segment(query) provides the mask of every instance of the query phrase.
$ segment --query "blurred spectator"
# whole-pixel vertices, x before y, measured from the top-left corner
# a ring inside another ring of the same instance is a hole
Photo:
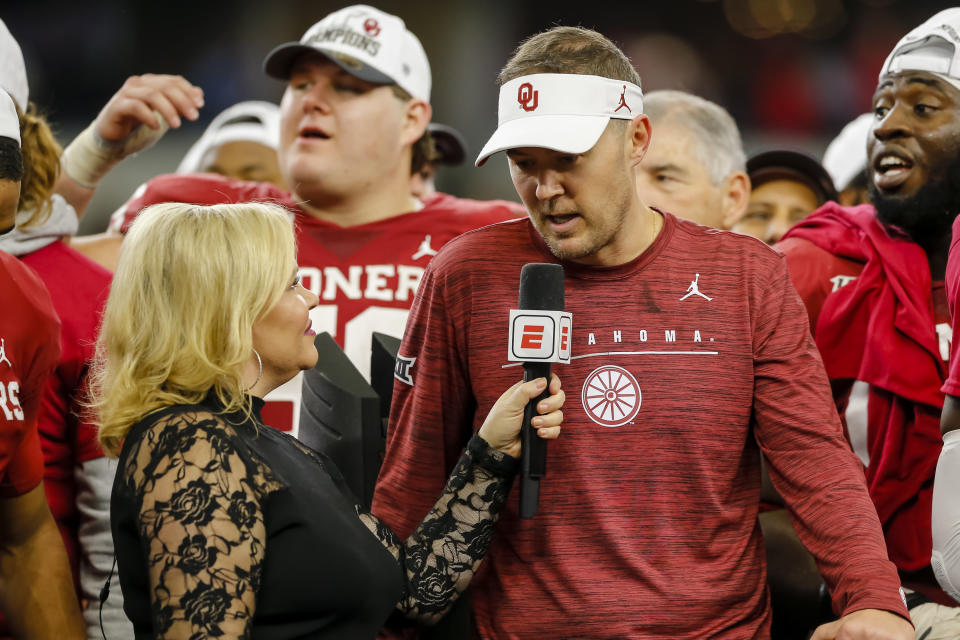
[[[679,91],[665,90],[650,92],[644,96],[643,109],[651,120],[653,132],[649,148],[637,171],[638,190],[642,200],[650,205],[706,226],[723,229],[743,214],[749,198],[750,184],[745,171],[745,156],[739,131],[732,117],[720,106],[697,96]]]
[[[411,194],[422,201],[435,196],[437,192],[435,183],[436,165],[459,166],[464,162],[466,155],[466,145],[461,133],[452,127],[437,123],[429,123],[428,128],[428,135],[432,137],[434,153],[427,160],[418,171],[413,171],[411,177]]]
[[[854,206],[869,202],[866,146],[868,137],[874,118],[873,113],[866,113],[859,116],[844,127],[838,136],[831,141],[824,154],[822,165],[831,176],[838,195],[836,201],[845,206]]]
[[[745,213],[730,226],[730,230],[756,237],[768,244],[774,244],[794,224],[803,219],[827,200],[836,200],[837,194],[830,177],[822,166],[814,159],[802,153],[787,150],[766,151],[753,156],[747,162],[747,171],[752,186],[749,202]]]
[[[210,172],[241,180],[270,182],[281,188],[286,188],[277,160],[280,120],[279,107],[271,103],[262,101],[244,101],[231,106],[215,117],[200,138],[190,148],[175,171],[181,174]]]

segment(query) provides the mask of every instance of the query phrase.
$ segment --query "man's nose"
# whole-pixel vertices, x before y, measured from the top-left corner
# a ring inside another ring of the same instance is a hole
[[[562,194],[564,190],[559,178],[557,172],[548,169],[541,172],[537,179],[537,184],[536,195],[539,200],[549,200],[557,196]]]
[[[325,79],[321,79],[316,81],[304,95],[303,104],[304,113],[316,110],[328,113],[329,109],[330,83]]]

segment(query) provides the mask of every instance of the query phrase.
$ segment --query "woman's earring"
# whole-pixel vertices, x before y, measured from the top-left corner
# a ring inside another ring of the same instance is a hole
[[[258,361],[258,365],[259,369],[257,379],[253,382],[248,389],[248,391],[254,387],[260,380],[262,376],[263,372],[263,367],[262,360],[260,355],[254,347],[253,351]]]

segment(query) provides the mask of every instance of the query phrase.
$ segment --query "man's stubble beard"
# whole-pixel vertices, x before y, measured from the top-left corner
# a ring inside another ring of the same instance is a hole
[[[568,249],[563,249],[555,238],[550,237],[538,229],[548,248],[555,257],[562,260],[577,260],[595,255],[604,248],[613,242],[623,228],[626,219],[630,201],[629,194],[624,191],[617,197],[596,208],[599,209],[614,210],[618,212],[615,218],[608,220],[604,220],[602,226],[597,226],[589,222],[587,217],[581,215],[581,222],[588,226],[583,245],[578,248]]]

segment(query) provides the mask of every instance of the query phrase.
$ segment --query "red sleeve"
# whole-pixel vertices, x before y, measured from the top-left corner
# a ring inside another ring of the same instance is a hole
[[[857,276],[863,267],[850,261],[839,259],[807,240],[799,238],[789,238],[778,243],[775,247],[784,254],[793,284],[807,311],[811,331],[815,334],[819,313],[827,296]]]
[[[941,389],[944,393],[954,396],[960,397],[960,215],[955,220],[953,226],[953,236],[946,271],[946,289],[951,318],[952,338],[949,360],[949,375]]]
[[[24,373],[19,394],[19,401],[22,407],[24,416],[24,427],[23,436],[19,444],[15,446],[11,459],[0,475],[0,497],[15,497],[23,494],[40,484],[44,474],[43,455],[38,430],[38,420],[42,396],[48,379],[53,373],[60,355],[59,338],[59,324],[53,326],[54,331],[45,332],[41,329],[37,331],[38,343],[36,355],[29,367]],[[0,420],[0,429],[4,426]]]
[[[9,463],[0,475],[0,498],[13,498],[24,494],[38,486],[43,478],[43,457],[36,422],[27,423],[25,435],[13,453]]]
[[[10,307],[0,315],[0,335],[3,339],[3,359],[0,363],[0,383],[3,387],[2,410],[0,414],[0,497],[11,497],[23,494],[40,484],[43,473],[43,461],[37,428],[37,419],[41,397],[47,378],[54,370],[60,356],[60,324],[51,302],[50,295],[40,279],[31,269],[14,258],[7,257],[0,266],[0,281],[8,287],[0,291]]]
[[[182,202],[205,205],[242,202],[256,200],[289,201],[288,194],[270,184],[235,180],[212,174],[169,174],[156,177],[138,188],[127,202],[112,215],[108,229],[115,232],[126,233],[133,221],[142,209],[155,204],[169,202]]]
[[[769,281],[758,284],[752,294],[758,314],[754,322],[755,389],[754,394],[755,435],[767,461],[771,480],[786,502],[799,537],[815,558],[832,594],[835,610],[841,615],[871,607],[909,617],[899,590],[899,577],[893,564],[889,561],[876,510],[868,494],[861,465],[844,438],[823,364],[804,318],[802,303],[790,281],[785,262],[781,260]]]
[[[399,352],[384,461],[380,472],[371,511],[383,520],[403,539],[409,535],[434,505],[471,432],[475,406],[466,364],[459,355],[467,353],[463,338],[451,324],[463,311],[457,308],[456,292],[466,289],[457,285],[455,278],[444,277],[435,267],[439,265],[435,258],[427,268],[413,303]]]

